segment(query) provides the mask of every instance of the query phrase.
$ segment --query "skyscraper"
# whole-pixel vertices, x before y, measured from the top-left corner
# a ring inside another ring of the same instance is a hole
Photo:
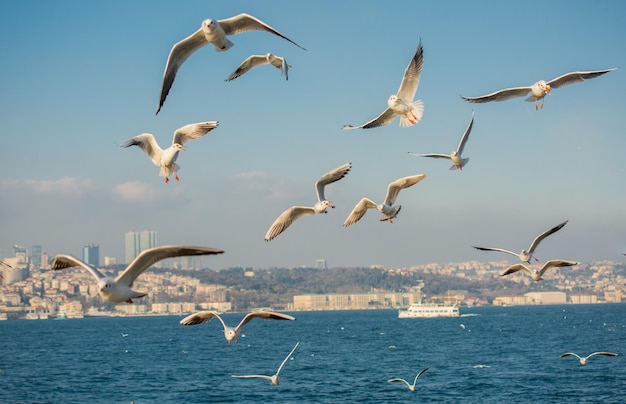
[[[38,269],[43,268],[44,264],[42,260],[42,246],[40,245],[34,245],[31,247],[30,262],[31,264],[34,269]]]
[[[138,232],[131,231],[126,233],[125,238],[125,259],[127,265],[141,252],[147,249],[153,248],[157,246],[157,231],[145,230],[144,231]]]
[[[88,264],[98,269],[99,263],[99,244],[88,244],[83,247],[83,261]]]

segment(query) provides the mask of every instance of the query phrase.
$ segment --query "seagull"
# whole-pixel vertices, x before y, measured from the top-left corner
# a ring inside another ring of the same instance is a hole
[[[535,250],[539,244],[543,239],[559,230],[567,224],[568,220],[552,228],[547,230],[536,237],[531,244],[528,250],[523,250],[518,254],[511,251],[499,248],[482,247],[478,247],[474,246],[473,247],[479,250],[486,251],[498,251],[510,254],[516,256],[523,262],[530,262],[531,257],[534,258],[533,254]],[[534,261],[538,261],[536,257]]]
[[[573,266],[578,264],[577,262],[564,260],[548,260],[540,269],[534,268],[529,268],[523,264],[519,263],[511,266],[506,269],[500,276],[508,275],[522,270],[530,275],[534,281],[538,281],[542,280],[543,274],[549,269],[553,267],[558,267]]]
[[[614,356],[618,356],[618,354],[617,353],[607,352],[595,352],[585,357],[581,357],[577,354],[572,352],[568,352],[560,355],[560,358],[568,356],[573,356],[577,357],[580,361],[580,364],[583,365],[587,364],[588,359],[596,355]]]
[[[543,80],[538,81],[530,86],[509,88],[501,90],[479,97],[469,97],[461,96],[461,98],[469,102],[476,103],[482,103],[494,101],[502,101],[517,97],[524,97],[531,91],[531,95],[525,100],[529,102],[535,101],[535,110],[539,109],[537,102],[541,99],[541,108],[543,108],[545,95],[549,94],[551,90],[570,84],[582,82],[586,80],[600,76],[616,69],[615,67],[610,69],[591,71],[579,71],[567,73],[547,82]]]
[[[326,185],[333,183],[341,179],[347,175],[351,168],[351,163],[346,163],[328,172],[322,176],[316,181],[315,186],[317,194],[317,201],[312,207],[302,206],[293,206],[284,211],[274,222],[268,230],[265,236],[265,241],[270,241],[287,229],[293,222],[303,216],[308,215],[327,213],[327,207],[335,208],[330,201],[327,201],[324,195],[324,190]]]
[[[202,21],[200,28],[191,35],[175,44],[171,49],[169,54],[164,72],[161,93],[159,103],[156,114],[158,114],[164,103],[173,83],[179,68],[195,51],[210,43],[212,44],[217,52],[226,51],[234,45],[227,36],[237,34],[248,31],[265,31],[278,36],[305,50],[305,49],[270,26],[257,18],[245,13],[241,13],[233,17],[221,20],[209,19]]]
[[[472,111],[472,116],[470,121],[460,141],[456,150],[451,152],[449,155],[445,154],[438,154],[434,153],[430,154],[418,154],[409,152],[409,154],[424,157],[443,158],[451,160],[453,164],[450,168],[450,170],[455,170],[457,169],[462,170],[469,160],[469,158],[462,158],[462,153],[472,128],[473,124],[474,117],[474,113]]]
[[[409,127],[420,121],[423,114],[423,104],[422,100],[412,101],[417,90],[423,65],[423,47],[420,39],[416,52],[405,70],[403,78],[398,91],[396,95],[391,95],[388,100],[388,107],[384,112],[374,119],[360,126],[344,125],[343,129],[366,129],[378,127],[389,124],[400,114],[400,127]]]
[[[106,300],[113,303],[133,303],[132,299],[140,298],[146,296],[146,293],[137,292],[131,289],[133,283],[138,276],[151,266],[157,262],[167,258],[185,256],[195,256],[204,255],[221,254],[225,251],[207,247],[185,246],[162,246],[143,251],[136,257],[118,277],[114,279],[103,274],[93,267],[74,257],[67,255],[56,255],[52,260],[50,265],[53,270],[60,270],[72,267],[81,267],[89,271],[98,282],[98,288],[101,296]]]
[[[240,64],[235,71],[231,73],[225,81],[231,81],[246,73],[252,68],[263,65],[270,64],[279,69],[281,73],[281,78],[284,76],[287,81],[288,79],[288,71],[291,66],[287,62],[285,58],[276,55],[272,53],[268,53],[265,55],[251,55]]]
[[[180,321],[181,325],[186,326],[199,324],[210,321],[212,318],[216,317],[221,323],[224,329],[224,334],[229,346],[233,339],[238,343],[239,330],[252,319],[257,318],[268,320],[288,320],[293,321],[297,319],[292,316],[282,313],[269,310],[263,310],[259,311],[255,311],[247,314],[236,327],[231,327],[226,324],[216,311],[202,311],[189,315]]]
[[[428,370],[428,367],[427,367],[423,369],[416,375],[412,385],[408,383],[405,379],[399,378],[393,378],[388,380],[388,382],[402,382],[407,385],[407,386],[411,391],[415,391],[415,386],[418,378],[427,370]]]
[[[168,183],[170,174],[174,174],[176,181],[180,180],[177,173],[180,168],[176,163],[179,151],[184,150],[184,145],[187,141],[200,138],[218,126],[218,121],[203,122],[185,125],[174,132],[172,143],[169,147],[164,150],[160,148],[153,135],[149,133],[144,133],[134,137],[120,145],[123,147],[137,146],[141,148],[154,164],[160,167],[159,176],[165,177],[165,182]]]
[[[401,208],[401,205],[395,207],[393,206],[400,191],[401,190],[412,186],[423,180],[426,176],[426,174],[419,174],[398,179],[392,182],[388,186],[386,196],[384,202],[380,205],[365,197],[358,202],[342,226],[347,227],[359,221],[370,208],[376,209],[383,214],[379,221],[388,221],[393,224],[393,219],[397,216]]]
[[[279,385],[280,383],[279,375],[283,367],[299,345],[298,341],[295,346],[287,356],[282,362],[277,371],[274,375],[270,376],[262,375],[243,375],[239,376],[235,375],[232,375],[233,378],[260,378],[270,380],[273,385]]]

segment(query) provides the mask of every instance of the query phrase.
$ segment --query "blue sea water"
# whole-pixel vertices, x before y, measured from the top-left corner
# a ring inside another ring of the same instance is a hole
[[[245,334],[237,344],[227,345],[219,321],[187,327],[178,325],[179,317],[128,317],[0,322],[0,402],[5,403],[227,403],[371,403],[394,402],[512,403],[626,403],[626,305],[587,305],[462,308],[460,318],[398,319],[396,310],[316,312],[295,312],[295,322],[254,320],[245,326]],[[272,375],[298,340],[301,344],[281,372],[281,384],[277,387],[264,379],[236,379],[230,375],[262,374]],[[558,358],[561,353],[571,351],[586,355],[599,350],[618,352],[618,357],[595,356],[583,367],[575,357]],[[387,383],[389,378],[400,377],[411,381],[423,367],[430,367],[418,380],[414,393],[401,383]],[[234,326],[244,315],[235,313],[222,316]]]

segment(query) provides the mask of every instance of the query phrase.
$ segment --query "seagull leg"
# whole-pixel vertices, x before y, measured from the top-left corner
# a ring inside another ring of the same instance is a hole
[[[169,183],[169,177],[166,177],[165,180],[166,184]]]
[[[176,181],[179,181],[179,178],[177,174],[175,172],[175,177]]]

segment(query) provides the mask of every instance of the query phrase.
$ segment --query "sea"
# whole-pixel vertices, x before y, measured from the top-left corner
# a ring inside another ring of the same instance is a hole
[[[292,312],[297,321],[271,321],[256,319],[246,324],[238,341],[228,345],[218,319],[192,326],[179,326],[180,316],[114,317],[55,320],[9,320],[0,322],[0,403],[389,403],[626,403],[626,304],[596,304],[461,308],[461,316],[452,318],[398,319],[396,310]],[[269,380],[233,378],[233,375],[273,375],[297,342],[299,346],[280,372],[280,385],[272,385]],[[593,356],[585,366],[575,357],[558,357],[564,352],[574,352],[584,356],[596,351],[613,351],[620,356]],[[416,374],[426,366],[413,392],[402,383],[389,383],[389,379],[399,377],[412,383]],[[228,325],[236,325],[245,313],[229,313],[222,316]]]

